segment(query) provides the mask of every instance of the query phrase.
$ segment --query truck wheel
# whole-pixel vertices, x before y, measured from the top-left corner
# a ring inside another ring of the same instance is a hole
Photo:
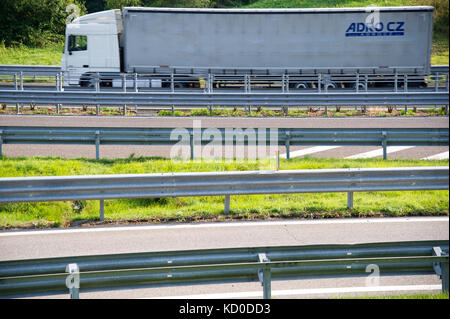
[[[324,85],[328,86],[326,87],[329,88],[336,89],[338,86],[336,82],[332,81]]]
[[[366,85],[363,83],[358,83],[358,89],[361,90],[366,90]],[[355,82],[353,85],[353,89],[356,90],[357,86],[357,85]]]
[[[294,84],[290,85],[291,88],[300,89],[306,89],[311,88],[311,87],[310,83],[306,82],[298,82],[296,83],[292,83]]]
[[[93,78],[92,80],[92,75],[88,73],[81,75],[79,82],[80,87],[94,87]]]

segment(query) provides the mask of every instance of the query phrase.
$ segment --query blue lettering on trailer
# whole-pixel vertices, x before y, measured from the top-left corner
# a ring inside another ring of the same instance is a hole
[[[385,24],[382,22],[377,23],[376,25],[363,23],[362,22],[358,23],[356,22],[350,24],[346,31],[345,36],[348,37],[356,37],[379,36],[402,36],[406,33],[404,28],[405,22],[400,21],[398,22],[389,22]]]

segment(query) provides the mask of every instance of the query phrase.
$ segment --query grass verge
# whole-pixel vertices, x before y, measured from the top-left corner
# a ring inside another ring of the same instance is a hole
[[[0,229],[39,227],[66,227],[84,224],[146,223],[199,221],[246,220],[281,218],[318,218],[375,217],[419,216],[449,216],[449,191],[422,191],[420,192],[366,192],[354,194],[354,208],[350,210],[346,209],[347,197],[345,193],[231,196],[231,214],[223,215],[224,201],[222,196],[202,197],[123,199],[105,201],[105,221],[99,223],[99,201],[77,201],[5,204],[0,205]],[[1,158],[0,163],[0,177],[80,175],[89,174],[108,174],[223,171],[270,170],[274,168],[273,161],[264,160],[253,162],[217,161],[209,160],[184,162],[158,158],[132,157],[126,159],[102,160],[36,157],[32,158]],[[342,159],[321,159],[307,157],[288,161],[281,159],[281,169],[316,169],[339,168],[390,167],[423,166],[449,166],[449,160],[428,161],[416,160]]]
[[[41,48],[35,48],[22,45],[20,46],[6,47],[0,43],[0,64],[11,65],[60,65],[62,56],[63,48],[64,47],[63,43],[49,45]]]
[[[164,116],[186,117],[201,116],[232,117],[326,117],[396,117],[403,116],[412,117],[447,116],[445,106],[439,107],[432,107],[425,109],[419,109],[415,106],[409,107],[407,111],[399,106],[396,110],[394,106],[380,107],[367,107],[366,113],[360,109],[356,110],[352,109],[344,109],[340,106],[328,108],[327,114],[325,114],[324,108],[310,107],[308,109],[292,108],[287,113],[282,110],[276,110],[266,109],[261,106],[258,106],[249,111],[238,108],[229,108],[219,107],[213,108],[212,113],[208,109],[178,110],[173,111],[167,110],[162,110],[158,111],[157,116]]]
[[[439,294],[411,294],[391,295],[369,296],[365,296],[349,297],[333,298],[336,299],[449,299],[449,294],[447,293],[441,293]]]

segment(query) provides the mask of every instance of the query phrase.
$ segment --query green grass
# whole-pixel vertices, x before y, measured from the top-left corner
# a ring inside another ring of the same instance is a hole
[[[434,65],[448,65],[449,63],[449,40],[448,36],[445,35],[435,34],[433,38],[432,51],[431,64]]]
[[[447,293],[442,293],[438,294],[410,294],[392,295],[370,296],[345,297],[333,298],[336,299],[449,299],[449,294]]]
[[[389,106],[383,107],[368,107],[365,113],[362,110],[346,109],[335,107],[329,107],[326,116],[324,109],[318,110],[318,108],[306,109],[299,109],[293,108],[289,109],[287,114],[282,110],[274,110],[266,109],[262,107],[253,107],[250,112],[239,108],[229,108],[217,107],[213,108],[212,115],[208,109],[196,109],[189,111],[185,111],[177,110],[173,112],[168,110],[161,110],[156,114],[159,116],[171,116],[180,117],[203,116],[230,117],[317,117],[321,116],[334,117],[355,117],[359,116],[370,117],[385,117],[408,116],[446,116],[445,111],[445,107],[437,108],[432,107],[420,110],[415,107],[409,108],[407,113],[403,108],[395,110],[393,107],[389,112]],[[0,110],[0,114],[3,112],[8,113],[12,113],[16,111],[13,107],[5,111]]]
[[[321,7],[325,8],[342,7],[363,7],[371,5],[384,6],[407,6],[424,5],[426,4],[431,5],[434,1],[432,0],[366,0],[261,0],[255,1],[251,4],[244,7],[249,8],[312,8]]]
[[[0,43],[0,64],[11,65],[60,65],[62,56],[63,48],[63,44],[55,44],[42,48],[35,48],[24,46],[6,47]]]
[[[291,218],[310,218],[402,216],[448,216],[449,206],[449,191],[421,191],[419,197],[417,192],[367,192],[354,194],[354,209],[350,210],[346,208],[347,197],[345,193],[325,194],[259,195],[231,197],[231,212],[227,217],[223,213],[224,206],[223,197],[199,197],[105,200],[105,221],[111,223],[118,222],[159,222],[174,221],[179,222],[207,220]],[[275,169],[273,161],[264,160],[252,162],[218,161],[211,160],[186,162],[155,158],[134,158],[107,160],[44,158],[3,158],[0,162],[0,177],[100,174],[220,171],[269,170]],[[66,227],[81,221],[96,222],[99,217],[99,201],[83,201],[77,202],[68,201],[62,202],[5,204],[0,205],[0,228],[25,227]],[[344,160],[308,158],[281,160],[281,169],[308,169],[419,166],[449,166],[449,160],[433,161],[409,160],[384,160],[372,159]]]

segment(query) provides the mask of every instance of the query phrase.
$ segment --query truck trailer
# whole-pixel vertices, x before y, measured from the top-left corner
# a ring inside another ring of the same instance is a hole
[[[292,79],[290,85],[297,88],[311,87],[318,73],[330,84],[355,73],[375,75],[382,78],[395,74],[406,74],[424,79],[430,72],[430,64],[434,8],[429,6],[409,7],[381,7],[301,9],[221,9],[128,7],[84,15],[67,25],[65,47],[61,64],[65,80],[65,85],[94,86],[94,78],[100,77],[103,86],[120,87],[126,85],[123,79],[132,74],[139,77],[135,85],[147,87],[165,87],[175,77],[182,86],[197,86],[209,74],[213,74],[217,85],[221,76],[242,74],[263,75],[290,75]]]

